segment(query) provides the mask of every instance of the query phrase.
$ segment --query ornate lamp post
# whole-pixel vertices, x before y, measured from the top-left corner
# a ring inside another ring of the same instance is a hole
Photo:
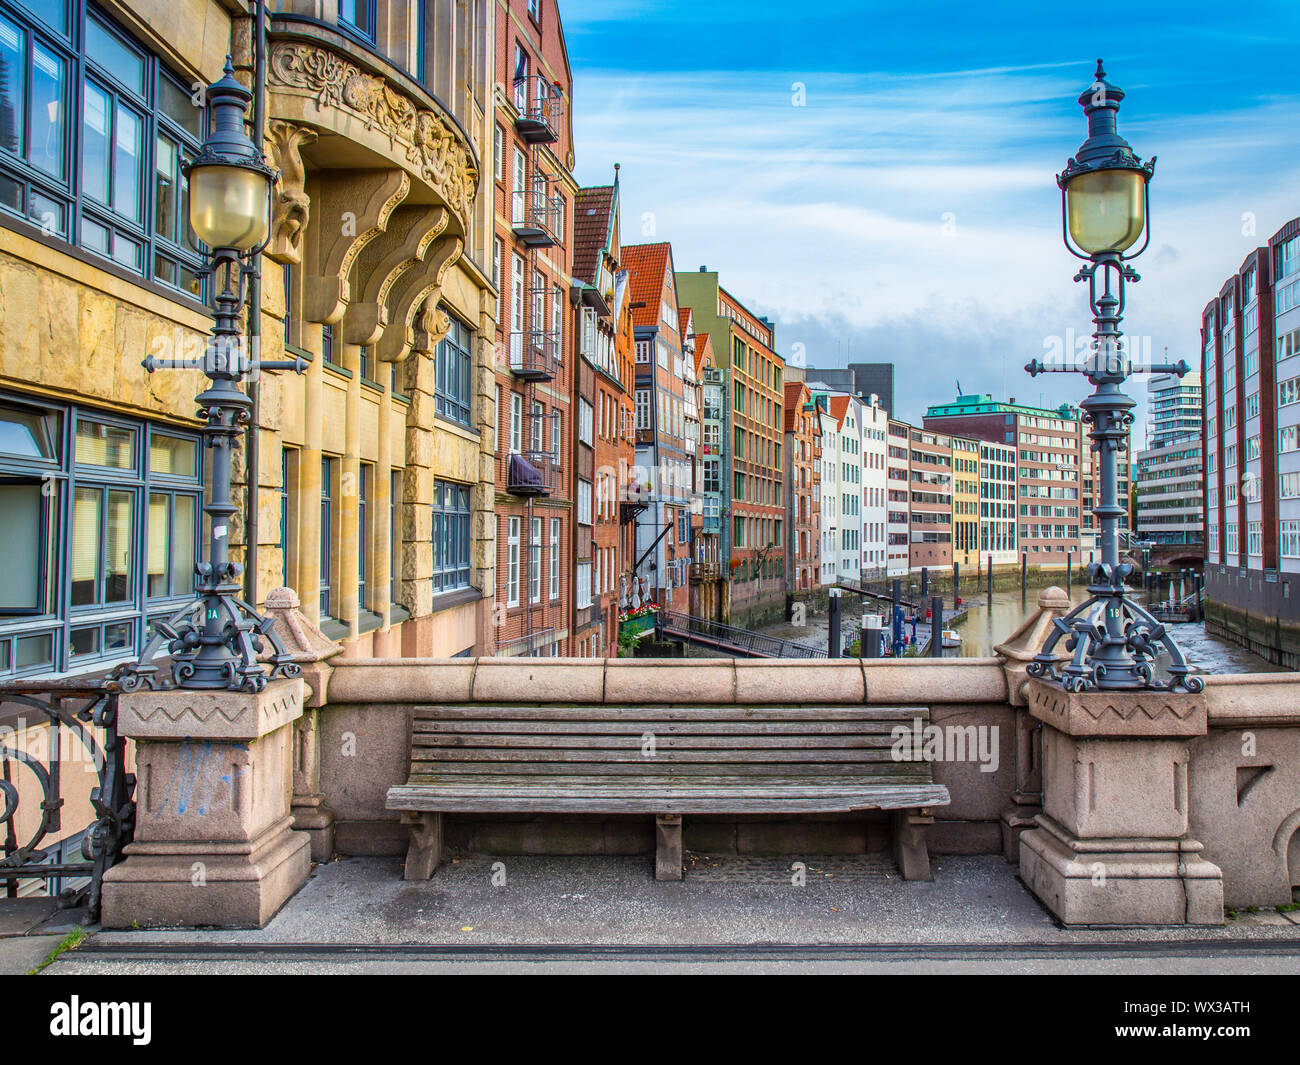
[[[211,278],[215,321],[203,355],[202,365],[210,386],[197,396],[204,448],[211,453],[211,482],[204,510],[210,524],[207,557],[196,565],[197,597],[165,621],[159,622],[139,661],[117,672],[122,690],[175,687],[260,692],[272,677],[294,677],[300,673],[273,630],[273,623],[240,597],[242,567],[229,560],[230,519],[239,511],[231,496],[232,455],[249,423],[252,401],[240,386],[246,374],[264,369],[305,370],[306,361],[258,362],[245,350],[239,321],[246,299],[246,285],[269,234],[270,191],[278,176],[243,129],[252,93],[235,79],[229,57],[222,78],[208,88],[206,96],[212,110],[212,131],[187,171],[190,183],[190,222],[197,236],[211,249],[205,275]],[[168,674],[160,672],[154,660],[165,649],[171,656]],[[150,373],[163,366],[151,356],[142,363]],[[268,642],[272,651],[263,662],[258,659]]]
[[[1093,511],[1101,531],[1101,561],[1087,566],[1089,599],[1060,620],[1027,671],[1036,676],[1058,680],[1069,691],[1149,689],[1201,691],[1204,681],[1191,676],[1183,654],[1159,621],[1126,595],[1124,582],[1134,567],[1119,562],[1118,521],[1128,510],[1117,498],[1117,450],[1129,435],[1135,403],[1120,387],[1135,369],[1118,327],[1125,307],[1125,283],[1141,279],[1128,263],[1149,244],[1148,189],[1156,158],[1144,164],[1117,131],[1116,117],[1124,92],[1108,82],[1100,59],[1094,81],[1078,98],[1088,118],[1088,137],[1057,180],[1062,192],[1063,240],[1072,254],[1086,261],[1073,280],[1087,280],[1095,326],[1091,351],[1083,367],[1049,366],[1035,359],[1025,367],[1031,377],[1046,372],[1083,372],[1095,389],[1081,404],[1097,458],[1101,499]],[[1146,371],[1184,375],[1190,367],[1183,362],[1149,366]],[[1170,657],[1168,682],[1156,681],[1156,662],[1162,648]],[[1071,658],[1062,666],[1054,650],[1062,638]],[[1147,237],[1136,251],[1129,251],[1145,233]]]

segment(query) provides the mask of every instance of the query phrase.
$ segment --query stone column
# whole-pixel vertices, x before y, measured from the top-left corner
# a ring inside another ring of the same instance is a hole
[[[1069,693],[1053,683],[1031,679],[1025,687],[1031,715],[1043,723],[1044,812],[1035,817],[1035,827],[1020,836],[1019,867],[1024,884],[1066,925],[1218,925],[1223,923],[1222,871],[1202,856],[1203,844],[1188,837],[1188,770],[1192,738],[1207,733],[1208,718],[1205,694],[1140,691]]]
[[[303,713],[304,681],[299,678],[272,681],[261,693],[186,690],[132,692],[119,695],[120,733],[136,741],[137,807],[134,841],[125,848],[126,859],[105,874],[101,923],[106,928],[178,926],[262,927],[305,882],[310,871],[309,836],[292,830],[291,802],[294,724]]]

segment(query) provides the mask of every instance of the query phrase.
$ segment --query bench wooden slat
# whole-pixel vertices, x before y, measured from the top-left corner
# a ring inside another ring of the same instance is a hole
[[[603,733],[594,735],[567,733],[558,735],[536,734],[477,734],[441,733],[436,735],[418,734],[413,737],[413,750],[500,749],[594,749],[620,751],[631,749],[639,751],[645,741],[642,731],[620,734]],[[891,751],[896,743],[891,737],[838,733],[829,735],[809,734],[786,736],[689,735],[681,736],[652,733],[656,751],[701,750],[790,750],[827,749]]]
[[[559,761],[594,762],[631,762],[645,767],[656,762],[716,764],[728,760],[739,760],[741,754],[745,762],[808,763],[846,762],[854,764],[897,761],[888,748],[852,750],[841,748],[810,749],[787,747],[780,749],[745,748],[740,750],[672,749],[660,744],[654,757],[643,756],[638,746],[627,745],[619,748],[543,747],[530,749],[451,747],[420,747],[413,750],[412,761],[446,762],[498,762],[541,763]]]
[[[716,786],[687,791],[673,783],[657,786],[644,780],[626,788],[594,790],[583,783],[568,789],[551,786],[523,790],[503,779],[472,790],[462,790],[455,781],[440,785],[409,784],[390,789],[388,807],[392,809],[444,812],[515,812],[541,801],[549,812],[673,814],[710,813],[825,813],[875,809],[886,810],[920,808],[946,804],[949,800],[947,788],[935,785],[864,786],[845,782],[838,788],[826,787],[793,794],[788,787],[756,791],[750,784],[731,789]]]
[[[867,783],[877,779],[886,780],[901,776],[917,776],[932,780],[929,768],[924,763],[884,761],[870,764],[834,762],[756,762],[715,759],[705,762],[660,762],[648,765],[646,759],[633,762],[557,760],[552,761],[510,762],[508,772],[518,777],[563,774],[582,776],[616,775],[632,777],[651,775],[657,772],[680,777],[698,776],[706,778],[714,775],[769,778],[776,777],[788,778],[792,783],[822,775],[845,776],[852,772],[855,779]],[[501,772],[505,764],[502,760],[464,762],[421,760],[411,762],[411,777],[426,774],[477,774]]]

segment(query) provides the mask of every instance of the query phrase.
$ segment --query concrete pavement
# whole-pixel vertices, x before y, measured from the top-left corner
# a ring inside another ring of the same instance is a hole
[[[795,859],[697,856],[682,883],[654,881],[649,858],[475,857],[453,860],[428,882],[402,882],[397,859],[343,859],[317,868],[309,884],[263,929],[100,932],[46,970],[55,974],[123,973],[600,972],[1186,972],[1255,973],[1300,972],[1300,915],[1244,914],[1222,928],[1071,930],[1060,929],[1018,881],[1013,868],[996,856],[938,858],[934,883],[903,882],[889,861],[874,856]]]

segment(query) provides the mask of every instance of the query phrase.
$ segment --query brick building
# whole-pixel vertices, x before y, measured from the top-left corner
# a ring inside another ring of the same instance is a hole
[[[1084,484],[1082,474],[1085,442],[1079,408],[1067,404],[1055,410],[998,402],[988,395],[960,395],[954,402],[929,407],[924,419],[925,427],[1017,448],[1017,545],[1032,566],[1065,567],[1071,555],[1077,565],[1080,560]],[[1127,485],[1127,471],[1122,478]]]
[[[821,585],[821,428],[820,411],[805,382],[788,380],[784,386],[784,415],[786,536],[785,543],[786,574],[791,590],[806,590]]]
[[[627,273],[622,270],[618,178],[610,186],[579,189],[574,205],[574,282],[576,294],[577,381],[575,443],[580,479],[576,500],[576,534],[574,538],[575,611],[572,655],[597,657],[610,654],[617,640],[619,600],[628,582],[634,544],[634,525],[622,504],[624,484],[635,461],[633,338],[632,312]],[[589,464],[593,498],[588,500],[581,473]]]
[[[906,576],[910,567],[910,490],[908,486],[910,477],[910,440],[911,426],[890,418],[887,428],[886,453],[886,485],[887,503],[886,526],[886,570],[888,578]]]
[[[671,248],[667,243],[623,246],[623,264],[628,270],[635,341],[636,479],[629,487],[629,497],[642,508],[636,518],[635,578],[644,595],[668,609],[687,610],[690,556],[690,503],[693,490],[694,454],[687,449],[685,353]]]
[[[494,277],[501,289],[496,374],[496,638],[498,654],[559,656],[569,653],[574,596],[571,580],[574,504],[580,479],[571,422],[575,373],[569,293],[572,264],[571,220],[577,187],[572,177],[571,77],[558,9],[554,0],[503,0],[498,6],[496,30],[497,100],[495,123],[497,209],[494,242]]]
[[[909,435],[909,507],[910,513],[909,566],[912,570],[950,566],[953,560],[953,450],[951,436],[913,427]]]
[[[785,593],[784,566],[784,359],[775,350],[772,323],[755,315],[719,284],[717,272],[703,269],[676,275],[682,302],[692,308],[696,330],[709,333],[719,366],[724,368],[724,401],[730,431],[724,443],[722,470],[723,507],[729,519],[722,523],[723,552],[731,582],[732,611],[763,606]]]

